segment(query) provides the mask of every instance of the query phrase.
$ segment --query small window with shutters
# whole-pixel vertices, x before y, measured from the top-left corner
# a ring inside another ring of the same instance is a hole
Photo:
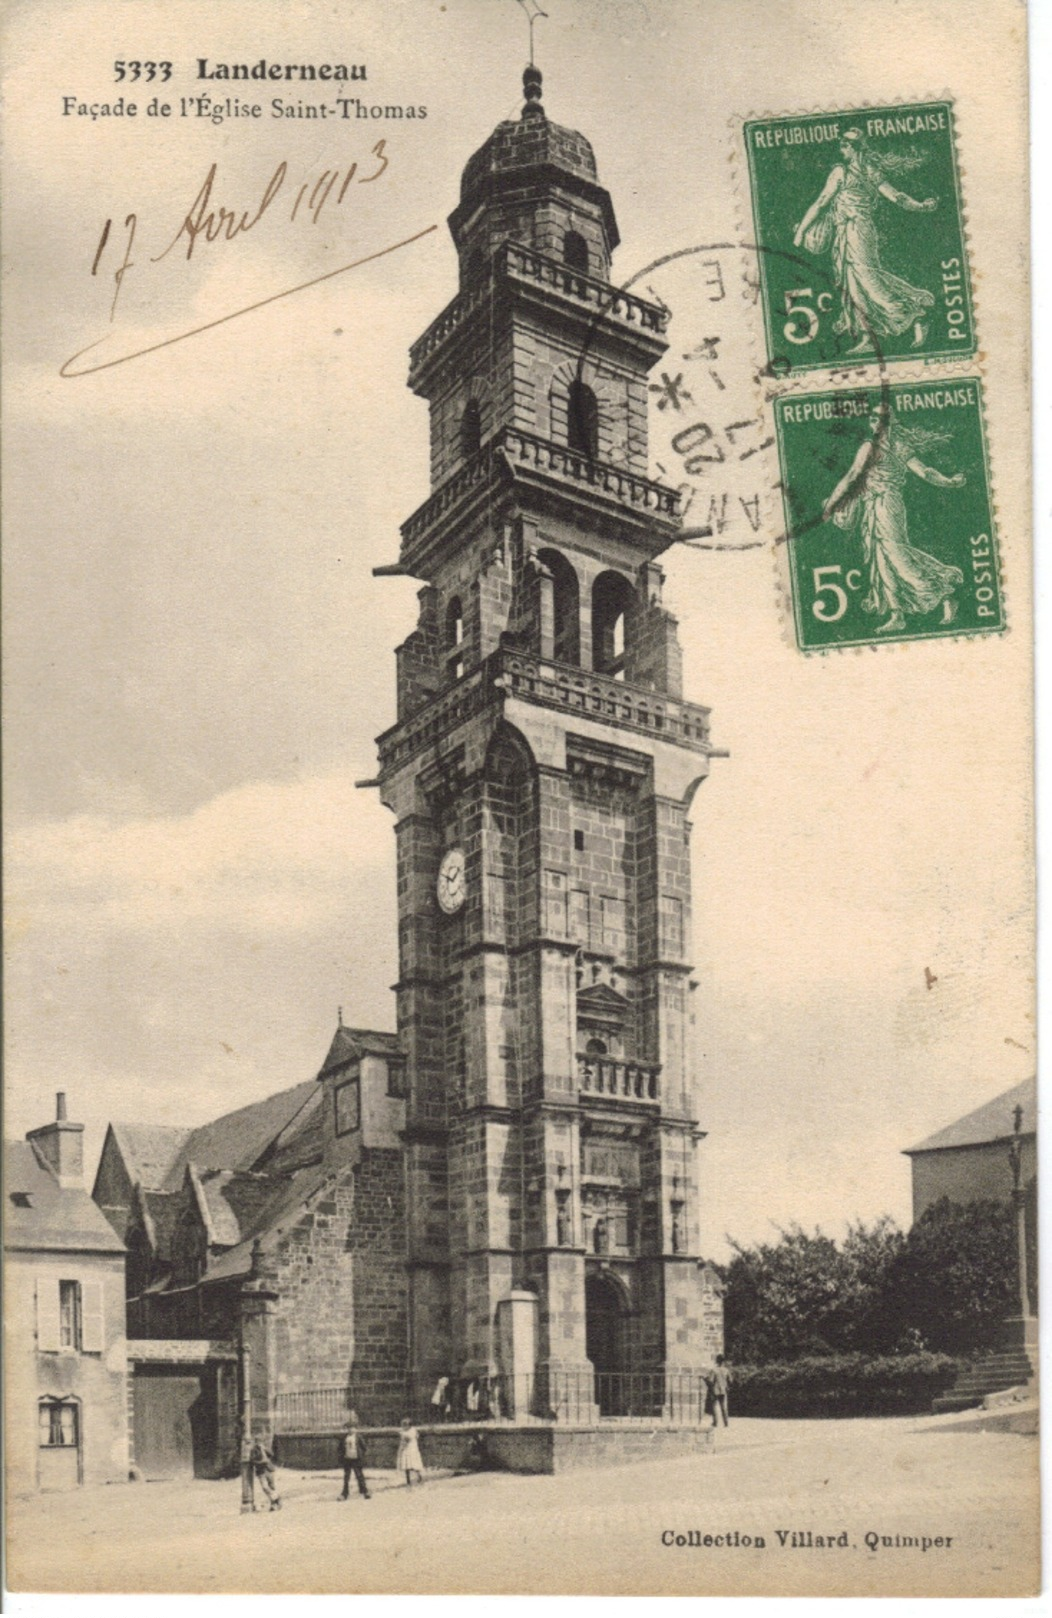
[[[79,1350],[81,1346],[81,1300],[79,1283],[72,1280],[60,1280],[59,1285],[59,1347],[64,1350]]]
[[[102,1282],[63,1278],[39,1277],[36,1290],[37,1316],[37,1347],[40,1352],[86,1353],[101,1354],[105,1346],[104,1296]]]

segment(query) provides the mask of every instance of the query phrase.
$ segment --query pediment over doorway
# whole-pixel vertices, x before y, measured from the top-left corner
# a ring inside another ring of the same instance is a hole
[[[628,999],[608,984],[599,982],[577,991],[577,1009],[579,1019],[621,1027],[627,1019],[629,1008]]]

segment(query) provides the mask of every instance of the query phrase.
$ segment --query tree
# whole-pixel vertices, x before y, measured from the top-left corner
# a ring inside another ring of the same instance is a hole
[[[911,1327],[921,1334],[927,1346],[954,1354],[994,1345],[1005,1319],[1018,1312],[1018,1281],[1014,1215],[1010,1204],[989,1199],[961,1205],[944,1198],[927,1209],[910,1231],[901,1251],[889,1267],[886,1279],[886,1310],[897,1317],[903,1330]]]
[[[892,1345],[895,1323],[885,1319],[885,1276],[902,1249],[904,1237],[886,1216],[867,1229],[862,1223],[851,1226],[841,1246],[817,1229],[812,1236],[797,1225],[780,1232],[780,1241],[749,1248],[733,1241],[734,1257],[726,1271],[725,1316],[728,1351],[732,1359],[757,1364],[794,1359],[807,1354],[886,1351]]]

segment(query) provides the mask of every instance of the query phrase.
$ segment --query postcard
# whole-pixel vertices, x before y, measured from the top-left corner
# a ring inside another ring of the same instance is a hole
[[[482,0],[234,1],[15,0],[5,15],[6,1427],[8,1582],[15,1593],[1021,1596],[1040,1587],[1026,14],[1018,0]]]

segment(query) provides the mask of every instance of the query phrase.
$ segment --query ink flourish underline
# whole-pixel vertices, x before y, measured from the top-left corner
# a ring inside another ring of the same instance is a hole
[[[97,340],[69,358],[59,370],[60,377],[72,380],[117,366],[201,334],[297,293],[306,290],[361,266],[389,255],[437,230],[437,224],[433,224],[403,240],[304,282],[270,295],[251,304],[169,338],[115,358],[77,370],[69,369],[79,359],[108,340],[108,336]]]

